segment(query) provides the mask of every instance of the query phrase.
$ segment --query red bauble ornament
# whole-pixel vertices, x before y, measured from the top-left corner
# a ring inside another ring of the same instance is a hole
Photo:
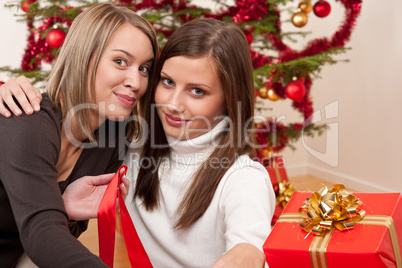
[[[29,1],[23,1],[25,2],[21,2],[20,6],[21,8],[24,12],[28,12],[29,8],[29,3],[30,5]]]
[[[286,96],[290,99],[294,100],[295,101],[299,101],[305,96],[306,90],[305,85],[300,81],[291,81],[286,87]]]
[[[315,15],[322,18],[328,16],[331,10],[331,7],[329,3],[323,0],[319,0],[314,6],[313,9]]]
[[[53,48],[59,48],[63,43],[66,36],[65,32],[61,29],[57,28],[51,30],[47,33],[46,40],[49,46]]]
[[[252,33],[248,32],[250,33],[246,33],[245,36],[248,43],[249,44],[251,44],[253,41],[253,37]]]

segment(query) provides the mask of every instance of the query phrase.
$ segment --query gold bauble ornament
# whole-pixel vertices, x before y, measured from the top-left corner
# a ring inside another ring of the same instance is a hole
[[[292,17],[292,22],[294,26],[298,27],[302,27],[306,25],[308,21],[308,18],[306,14],[302,11],[295,13]]]
[[[262,156],[264,159],[268,159],[272,157],[274,152],[273,153],[273,149],[270,145],[268,148],[264,148],[259,150],[260,156]]]
[[[272,101],[276,101],[280,99],[280,98],[276,93],[274,89],[270,88],[269,90],[268,88],[267,97],[267,98],[271,100]]]
[[[259,96],[264,99],[268,98],[268,91],[267,87],[263,86],[265,87],[260,88],[259,91]]]
[[[301,1],[298,6],[302,12],[306,13],[306,14],[312,11],[313,7],[313,6],[311,2],[312,1]]]

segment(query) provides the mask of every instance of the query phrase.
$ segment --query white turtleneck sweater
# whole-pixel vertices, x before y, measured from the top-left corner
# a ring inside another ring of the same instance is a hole
[[[128,167],[127,175],[131,184],[126,202],[127,207],[136,229],[146,251],[154,267],[211,267],[214,262],[226,252],[239,243],[249,243],[262,250],[262,246],[271,231],[270,226],[275,204],[275,196],[268,173],[260,163],[253,161],[246,155],[239,156],[235,163],[230,167],[220,182],[211,203],[203,216],[189,228],[182,230],[172,230],[177,219],[176,210],[181,201],[193,175],[203,161],[207,160],[214,149],[216,135],[226,127],[227,123],[223,120],[209,132],[190,140],[178,141],[171,137],[167,137],[172,150],[172,158],[162,164],[159,170],[160,184],[160,204],[159,208],[151,212],[145,210],[138,199],[133,202],[133,194],[140,164],[146,165],[146,161],[140,162],[138,150],[130,149],[127,153],[125,163]],[[224,160],[218,159],[209,163],[216,165],[225,164]]]

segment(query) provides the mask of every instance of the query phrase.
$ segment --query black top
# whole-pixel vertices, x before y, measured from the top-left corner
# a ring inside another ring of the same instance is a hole
[[[40,267],[107,267],[98,257],[90,253],[74,236],[78,237],[87,227],[87,221],[68,224],[68,216],[65,210],[61,194],[70,183],[84,176],[116,172],[122,162],[125,152],[125,138],[118,142],[118,137],[124,137],[124,123],[119,123],[106,121],[96,132],[99,141],[97,146],[90,148],[84,148],[73,170],[65,182],[57,183],[57,165],[61,144],[60,134],[61,128],[61,111],[53,109],[48,96],[44,93],[40,111],[30,116],[24,115],[7,119],[0,116],[0,267],[14,267],[19,258],[24,251]],[[70,224],[71,234],[68,226]]]

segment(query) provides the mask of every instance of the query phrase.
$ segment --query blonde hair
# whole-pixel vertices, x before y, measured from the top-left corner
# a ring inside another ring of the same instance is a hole
[[[91,100],[95,100],[94,89],[97,67],[104,50],[115,31],[124,23],[128,23],[136,27],[146,34],[149,38],[153,47],[154,59],[152,66],[155,66],[159,50],[155,31],[151,24],[143,18],[125,7],[121,7],[108,3],[102,3],[91,6],[75,18],[71,26],[61,49],[54,67],[48,77],[46,89],[52,102],[55,107],[61,106],[63,119],[65,119],[69,111],[76,108],[81,104],[89,104]],[[88,109],[79,109],[74,114],[78,127],[82,134],[92,142],[96,140],[91,127],[91,111]],[[127,138],[131,139],[140,133],[139,126],[134,120],[129,122],[127,128]],[[92,73],[88,75],[88,71],[91,60],[94,62]],[[137,109],[133,109],[132,115],[138,114],[138,106]],[[152,71],[148,79],[153,79]],[[91,77],[91,81],[87,80]],[[90,87],[88,91],[88,83]]]

